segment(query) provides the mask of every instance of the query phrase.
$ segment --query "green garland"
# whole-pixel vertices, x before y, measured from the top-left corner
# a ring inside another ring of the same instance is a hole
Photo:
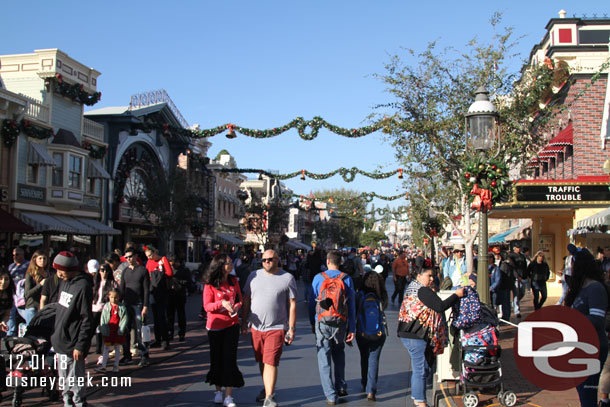
[[[101,100],[101,92],[95,92],[92,94],[90,94],[84,90],[84,86],[81,84],[73,84],[71,85],[63,81],[63,76],[58,73],[55,77],[55,84],[54,91],[59,94],[70,99],[75,102],[84,104],[88,106],[92,106]]]
[[[396,174],[399,174],[399,179],[402,179],[402,169],[386,172],[369,172],[353,167],[349,169],[342,167],[328,173],[319,174],[304,170],[297,171],[285,174],[273,174],[263,170],[259,169],[243,168],[245,169],[235,168],[225,168],[218,170],[219,172],[232,173],[255,173],[267,175],[267,176],[281,180],[285,180],[294,178],[300,175],[302,180],[304,180],[308,177],[317,180],[322,180],[327,179],[338,174],[340,174],[345,182],[352,182],[357,174],[360,174],[373,179],[386,179]]]
[[[492,204],[507,200],[510,189],[510,182],[508,174],[508,170],[506,164],[501,161],[496,159],[484,160],[480,158],[475,158],[466,163],[466,170],[460,180],[468,197],[470,203],[475,197],[469,193],[476,184],[481,188],[490,190],[492,194]]]
[[[252,129],[231,124],[220,125],[213,128],[200,130],[186,129],[168,124],[158,124],[150,122],[132,125],[132,129],[131,134],[136,135],[138,130],[148,133],[154,129],[165,134],[178,135],[196,139],[213,137],[228,130],[227,138],[235,138],[235,131],[246,136],[260,139],[274,137],[279,135],[293,128],[296,128],[300,137],[305,140],[312,140],[318,136],[320,128],[323,127],[338,135],[351,138],[363,137],[376,131],[382,127],[381,124],[376,124],[359,128],[343,128],[329,123],[320,117],[317,116],[308,121],[299,116],[283,126],[264,130]]]
[[[96,146],[86,141],[85,140],[82,144],[83,148],[88,150],[89,152],[89,156],[94,159],[101,159],[105,156],[107,151],[107,147],[105,146]]]
[[[363,199],[367,202],[371,202],[375,198],[387,201],[392,201],[403,198],[408,199],[408,194],[402,194],[391,196],[385,196],[377,194],[374,192],[365,192],[361,193],[359,197]],[[306,199],[311,199],[321,201],[327,201],[331,203],[337,199],[329,195],[313,196],[308,197],[303,195],[295,194],[290,195],[295,198]],[[350,201],[353,198],[349,198]]]
[[[29,137],[40,139],[47,139],[53,136],[53,130],[47,128],[39,127],[24,119],[19,122],[9,119],[5,119],[2,123],[1,133],[4,145],[9,148],[13,146],[17,139],[18,135],[22,132]]]

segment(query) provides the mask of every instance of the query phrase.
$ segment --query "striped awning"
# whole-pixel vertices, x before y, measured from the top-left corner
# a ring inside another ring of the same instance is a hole
[[[540,162],[548,161],[553,158],[556,158],[558,153],[564,153],[567,147],[573,146],[573,128],[572,123],[569,123],[567,127],[559,132],[559,134],[551,139],[544,149],[539,152],[538,155],[530,160],[527,165],[530,168],[537,167]]]
[[[598,213],[583,219],[577,223],[577,228],[595,228],[603,226],[610,226],[610,208],[606,208]]]
[[[36,233],[54,233],[80,235],[115,235],[122,233],[118,230],[110,227],[94,219],[61,215],[52,215],[30,212],[21,212],[20,215],[22,220],[33,228]]]
[[[38,143],[29,141],[28,144],[28,153],[27,157],[28,161],[28,164],[36,165],[55,166],[55,162],[48,152],[43,144]]]
[[[109,179],[111,178],[109,174],[100,164],[95,161],[91,159],[89,159],[88,170],[88,177],[90,178]]]
[[[245,242],[237,237],[229,234],[218,233],[217,232],[216,237],[217,240],[225,242],[226,244],[237,245],[245,245]]]
[[[518,226],[497,234],[493,236],[488,239],[488,243],[503,243],[507,241],[506,239],[508,235],[515,231],[520,227]]]

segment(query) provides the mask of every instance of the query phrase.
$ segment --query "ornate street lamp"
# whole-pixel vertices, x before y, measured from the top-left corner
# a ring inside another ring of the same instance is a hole
[[[488,97],[488,91],[482,86],[477,89],[474,103],[470,106],[466,115],[467,121],[467,138],[469,133],[470,142],[474,149],[482,156],[496,144],[498,131],[497,126],[498,113],[495,107]],[[482,205],[479,215],[479,240],[477,274],[477,291],[482,302],[486,304],[490,304],[489,280],[488,265],[488,221],[487,208]]]

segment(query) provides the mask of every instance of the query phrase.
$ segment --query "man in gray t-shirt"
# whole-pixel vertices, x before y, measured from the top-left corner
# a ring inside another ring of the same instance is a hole
[[[249,275],[244,288],[244,300],[242,320],[242,332],[248,333],[248,323],[251,327],[252,341],[255,355],[263,378],[264,388],[257,397],[257,401],[264,401],[264,406],[272,407],[277,405],[274,399],[274,389],[277,378],[277,369],[282,351],[283,343],[291,344],[295,336],[297,286],[294,277],[289,273],[279,268],[279,256],[272,250],[266,250],[262,257],[263,268],[254,272]]]

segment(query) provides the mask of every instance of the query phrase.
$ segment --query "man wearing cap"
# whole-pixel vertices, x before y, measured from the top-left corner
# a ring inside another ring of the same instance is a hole
[[[517,318],[521,318],[520,309],[520,300],[525,296],[525,284],[527,279],[526,277],[527,261],[525,257],[521,252],[521,248],[519,244],[516,244],[513,248],[513,252],[508,255],[512,260],[514,264],[515,282],[513,293],[513,306],[514,312]]]
[[[467,268],[464,257],[465,252],[465,248],[463,244],[459,244],[454,246],[453,251],[453,258],[447,263],[445,268],[443,277],[449,277],[452,281],[453,287],[458,287],[461,283],[462,278],[467,272]]]
[[[92,288],[88,278],[79,271],[79,264],[77,258],[70,252],[62,251],[54,259],[53,266],[56,270],[60,279],[59,298],[55,321],[54,331],[51,337],[51,342],[58,357],[58,371],[60,379],[65,383],[62,393],[65,406],[83,407],[87,405],[86,401],[85,370],[85,358],[90,345],[90,333],[93,322],[92,311]]]

